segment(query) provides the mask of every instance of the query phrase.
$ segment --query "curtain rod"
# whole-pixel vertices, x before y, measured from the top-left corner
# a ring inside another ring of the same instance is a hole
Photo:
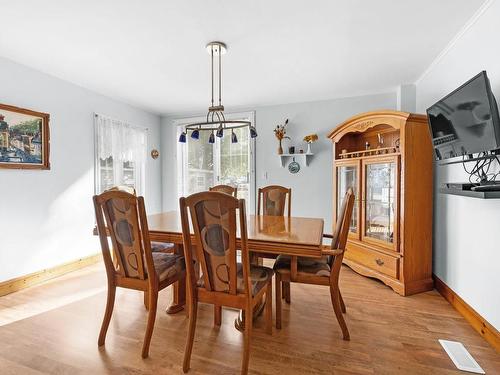
[[[106,115],[101,114],[94,112],[94,118],[101,117],[106,118],[110,120],[120,122],[128,125],[133,128],[140,129],[142,129],[148,131],[150,130],[149,127],[144,127],[131,124],[129,122],[111,117]]]

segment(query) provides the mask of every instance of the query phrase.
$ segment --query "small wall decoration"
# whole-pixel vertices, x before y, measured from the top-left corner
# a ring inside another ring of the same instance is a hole
[[[283,154],[282,141],[284,139],[290,139],[290,137],[286,136],[286,128],[289,120],[287,118],[285,122],[285,123],[281,125],[277,125],[274,131],[276,137],[279,141],[279,145],[278,152],[279,155]]]
[[[49,114],[34,111],[7,105],[0,104],[0,168],[21,169],[39,169],[46,170],[50,169],[49,154]]]
[[[159,156],[160,154],[158,150],[157,149],[153,149],[151,152],[151,156],[155,161]]]
[[[295,158],[293,158],[293,161],[288,165],[288,169],[290,173],[295,174],[299,172],[300,170],[300,165],[295,160]]]

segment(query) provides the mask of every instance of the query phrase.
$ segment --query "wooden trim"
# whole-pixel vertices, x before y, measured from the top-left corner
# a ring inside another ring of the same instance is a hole
[[[86,267],[99,262],[102,258],[101,252],[96,254],[58,265],[54,267],[45,269],[23,276],[9,280],[0,283],[0,297],[41,283],[70,272]]]
[[[481,336],[498,352],[500,353],[500,332],[487,321],[440,279],[434,274],[433,275],[436,290],[462,315]]]

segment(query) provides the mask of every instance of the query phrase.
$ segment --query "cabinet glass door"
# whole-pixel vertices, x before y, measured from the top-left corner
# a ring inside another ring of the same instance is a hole
[[[359,233],[358,229],[359,217],[359,178],[360,180],[359,171],[359,163],[351,163],[344,165],[339,165],[337,168],[337,185],[336,208],[336,214],[339,214],[344,197],[345,194],[349,188],[353,189],[355,196],[355,200],[350,227],[350,234],[355,234]]]
[[[364,240],[372,240],[384,246],[395,249],[397,245],[397,230],[396,226],[397,220],[397,204],[396,200],[397,196],[397,158],[390,160],[382,160],[374,162],[367,162],[364,167],[365,177],[364,182],[365,186],[364,217],[364,225],[363,234]]]

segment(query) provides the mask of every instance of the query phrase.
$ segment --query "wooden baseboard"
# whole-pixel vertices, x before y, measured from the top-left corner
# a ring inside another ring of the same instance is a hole
[[[440,279],[435,275],[433,275],[436,290],[463,316],[472,326],[496,351],[500,353],[500,333],[478,313],[459,296]]]
[[[62,275],[85,267],[97,263],[102,259],[102,255],[100,253],[85,257],[50,268],[39,271],[23,276],[9,280],[0,283],[0,297],[20,290],[46,281]]]

